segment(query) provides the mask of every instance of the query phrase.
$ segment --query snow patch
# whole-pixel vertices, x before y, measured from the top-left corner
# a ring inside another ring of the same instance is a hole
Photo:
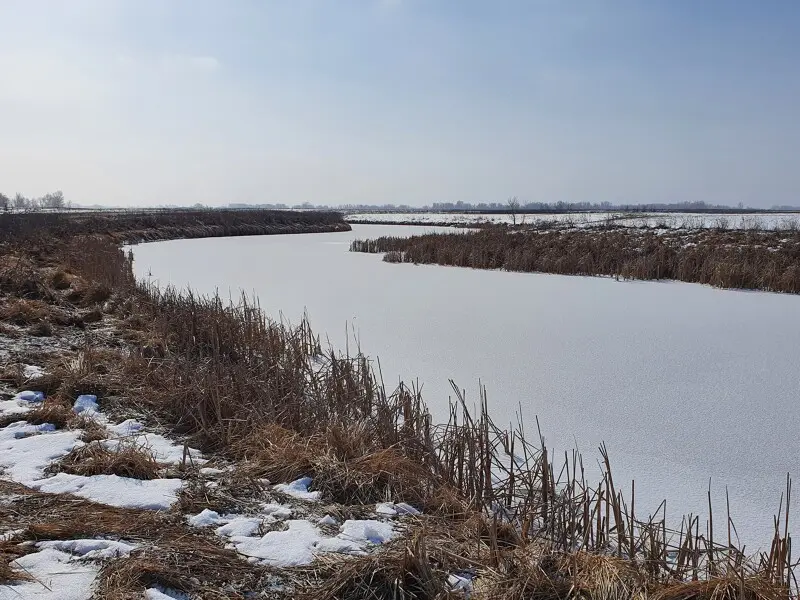
[[[219,524],[222,521],[219,514],[215,511],[204,509],[202,512],[196,515],[187,517],[188,524],[194,527],[208,527]]]
[[[290,520],[286,531],[272,531],[260,538],[242,537],[232,537],[231,541],[239,553],[245,556],[256,559],[265,564],[277,567],[287,567],[308,565],[313,561],[315,545],[323,540],[317,527],[305,520]]]
[[[89,477],[60,473],[52,477],[32,482],[28,485],[45,493],[68,493],[110,506],[151,510],[167,510],[177,499],[177,495],[183,483],[181,479],[164,479],[142,480],[120,477],[116,475],[94,475]]]
[[[76,414],[81,414],[90,415],[99,413],[99,406],[97,402],[97,396],[91,394],[79,395],[74,403],[73,410]]]
[[[376,505],[376,513],[383,515],[392,516],[411,515],[415,516],[421,514],[419,510],[406,503],[399,503],[388,502],[384,503],[380,503]]]
[[[391,523],[374,520],[346,520],[340,528],[341,532],[338,537],[358,543],[363,544],[369,543],[377,545],[385,543],[395,538],[398,534],[393,528]]]
[[[44,470],[53,461],[63,457],[79,444],[80,431],[47,433],[55,428],[51,425],[30,425],[22,421],[11,424],[0,430],[0,466],[5,469],[5,477],[22,484],[27,485],[43,476]]]
[[[47,373],[44,369],[38,366],[34,365],[23,365],[23,376],[25,380],[29,380],[45,376]]]
[[[308,477],[304,477],[287,484],[279,484],[274,486],[274,489],[289,496],[300,499],[310,501],[316,501],[320,499],[321,493],[318,491],[309,492],[308,488],[312,482],[312,478]]]
[[[82,539],[78,540],[40,542],[36,545],[39,551],[21,557],[11,562],[11,566],[31,576],[33,581],[22,581],[8,585],[0,585],[0,600],[17,600],[21,598],[36,598],[44,600],[89,600],[93,593],[93,585],[101,566],[91,561],[127,556],[135,547],[126,543],[107,540]]]

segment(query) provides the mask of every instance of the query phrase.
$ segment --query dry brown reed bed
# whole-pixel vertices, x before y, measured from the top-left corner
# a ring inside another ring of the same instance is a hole
[[[121,405],[168,429],[211,454],[236,463],[240,474],[253,480],[264,476],[276,482],[310,474],[327,499],[347,505],[389,500],[409,502],[426,513],[412,524],[410,536],[376,557],[328,559],[313,568],[292,573],[298,593],[317,598],[443,598],[451,595],[446,574],[465,569],[476,574],[476,598],[659,597],[666,598],[786,598],[796,590],[786,513],[778,517],[770,550],[746,557],[729,534],[727,539],[697,517],[685,518],[679,530],[670,528],[662,513],[642,519],[635,511],[635,494],[618,488],[604,451],[605,473],[599,482],[587,482],[578,454],[557,462],[540,439],[532,440],[521,430],[506,431],[492,423],[484,396],[474,414],[456,389],[449,422],[435,426],[418,392],[405,386],[388,392],[365,357],[322,352],[320,343],[305,323],[295,327],[269,321],[257,305],[244,299],[233,306],[218,299],[136,285],[130,259],[111,240],[93,239],[93,252],[84,252],[82,239],[58,245],[61,268],[73,278],[68,289],[54,290],[42,273],[54,267],[52,249],[22,257],[39,266],[33,287],[39,298],[67,304],[70,289],[102,288],[112,294],[103,304],[133,341],[122,351],[96,349],[88,342],[79,359],[54,369],[59,398],[98,391],[108,410]],[[102,582],[109,597],[127,598],[158,573],[158,560],[140,556],[110,567]],[[157,553],[175,552],[170,564],[191,565],[190,551],[178,538],[161,538]],[[193,511],[203,506],[202,493],[186,501]],[[98,524],[97,535],[120,530],[110,524]],[[211,570],[212,576],[228,582],[226,574]],[[209,562],[221,550],[208,548]],[[241,560],[238,569],[251,568]]]
[[[800,233],[796,231],[724,230],[669,231],[623,228],[556,229],[548,230],[525,228],[491,227],[480,231],[461,234],[429,234],[407,238],[388,237],[352,242],[351,251],[388,254],[383,258],[388,262],[404,262],[514,271],[578,275],[600,275],[642,280],[667,279],[708,284],[716,287],[800,293]]]
[[[0,214],[0,242],[45,234],[61,239],[73,236],[89,236],[98,235],[109,236],[119,242],[153,241],[165,239],[317,232],[346,231],[351,227],[342,221],[340,213],[328,211],[298,211],[255,209],[242,210],[230,209],[166,209],[162,210],[42,213]]]

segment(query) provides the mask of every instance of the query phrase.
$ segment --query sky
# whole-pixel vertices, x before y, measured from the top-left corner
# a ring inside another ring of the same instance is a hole
[[[523,202],[666,202],[699,201],[759,207],[800,203],[800,2],[793,0],[335,0],[0,0],[0,192],[38,196],[60,188],[73,203],[118,205],[277,203],[425,205],[434,202],[501,202],[514,194]]]

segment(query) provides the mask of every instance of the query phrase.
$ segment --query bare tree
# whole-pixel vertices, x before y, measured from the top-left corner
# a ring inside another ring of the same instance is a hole
[[[13,206],[15,210],[20,211],[27,210],[30,208],[31,204],[30,200],[20,193],[17,193],[14,197],[12,201]]]
[[[47,194],[41,198],[41,202],[42,208],[59,209],[63,209],[66,204],[63,193],[63,192],[59,190],[55,192]]]
[[[0,209],[1,209],[7,213],[10,209],[11,203],[11,199],[7,196],[2,193],[0,193]]]
[[[513,196],[513,197],[509,198],[507,202],[507,206],[510,213],[512,217],[512,221],[515,226],[516,224],[516,217],[520,207],[520,203],[517,197]]]

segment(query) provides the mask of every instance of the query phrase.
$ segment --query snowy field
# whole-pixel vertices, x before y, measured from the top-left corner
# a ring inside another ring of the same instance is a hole
[[[366,354],[378,358],[387,387],[393,388],[399,378],[423,384],[423,395],[438,420],[446,420],[451,378],[467,391],[468,400],[477,401],[478,382],[486,386],[491,410],[497,423],[514,423],[520,404],[528,433],[536,430],[536,415],[549,444],[559,453],[576,445],[584,453],[587,470],[596,472],[597,446],[606,441],[619,485],[628,488],[635,477],[637,512],[648,513],[667,497],[668,516],[679,526],[682,513],[706,514],[709,478],[715,502],[715,515],[725,514],[725,488],[729,488],[732,514],[742,541],[752,548],[768,539],[787,471],[796,474],[800,443],[792,428],[800,418],[800,373],[795,364],[800,351],[800,296],[721,290],[695,284],[629,281],[382,263],[380,256],[347,252],[351,240],[390,235],[412,235],[438,229],[428,226],[355,225],[352,232],[163,242],[134,246],[136,275],[161,284],[190,285],[196,292],[237,296],[240,290],[259,295],[261,306],[275,317],[299,322],[306,308],[314,329],[338,348],[355,347],[355,337]],[[793,503],[794,525],[800,517]]]
[[[587,227],[600,224],[611,224],[628,227],[684,229],[716,228],[727,229],[761,229],[796,230],[800,229],[800,213],[740,214],[656,213],[642,213],[604,212],[600,213],[528,214],[516,215],[516,224],[534,224],[544,222],[553,222],[572,227]],[[345,220],[353,222],[374,223],[462,225],[487,224],[511,224],[515,221],[513,215],[505,214],[411,212],[409,213],[355,213],[346,215]]]

